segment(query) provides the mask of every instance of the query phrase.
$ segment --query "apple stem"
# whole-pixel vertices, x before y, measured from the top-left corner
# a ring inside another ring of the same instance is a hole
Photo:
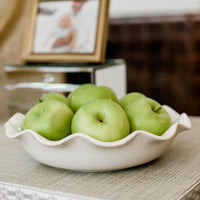
[[[42,101],[42,99],[40,97],[38,101],[41,103]]]
[[[102,121],[99,116],[95,116],[95,117],[97,120],[98,121],[102,123],[103,123],[103,119]]]
[[[159,106],[155,111],[157,113],[160,109],[161,111],[161,106]]]

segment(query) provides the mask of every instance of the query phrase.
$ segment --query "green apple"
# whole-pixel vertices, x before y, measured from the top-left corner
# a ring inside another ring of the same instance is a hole
[[[143,130],[159,136],[161,135],[171,126],[172,122],[170,117],[166,110],[156,101],[152,99],[148,98],[139,98],[130,103],[125,107],[125,111],[129,120],[130,124],[131,132],[132,132],[136,130]]]
[[[47,93],[43,96],[41,97],[39,101],[41,102],[49,100],[57,100],[63,102],[67,105],[69,104],[68,99],[68,98],[60,93],[52,92],[48,92],[50,93]]]
[[[79,89],[82,88],[80,89],[84,88],[89,87],[94,87],[95,85],[91,83],[86,83],[81,85],[80,84]]]
[[[116,94],[115,93],[112,89],[106,86],[96,86],[92,84],[84,84],[70,93],[68,97],[69,99],[69,105],[71,109],[75,112],[82,106],[87,103],[93,100],[98,99],[109,99],[114,101],[118,103],[119,101]]]
[[[98,140],[106,142],[110,142],[118,140],[123,138],[130,134],[130,128],[128,119],[124,111],[120,105],[113,101],[108,99],[96,99],[84,105],[75,113],[73,118],[71,127],[72,133],[82,133],[90,136]]]
[[[33,130],[44,137],[50,140],[56,141],[62,139],[70,134],[71,134],[71,123],[73,115],[73,113],[71,109],[64,103],[60,101],[54,100],[48,100],[37,104],[28,111],[25,117],[24,122],[24,129],[29,129]]]
[[[119,104],[124,108],[131,102],[138,98],[145,97],[147,97],[143,94],[138,92],[132,92],[125,95],[125,96],[120,99]]]

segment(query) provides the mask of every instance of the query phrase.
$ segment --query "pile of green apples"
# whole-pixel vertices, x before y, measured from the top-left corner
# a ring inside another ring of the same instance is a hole
[[[111,142],[119,140],[127,136],[132,132],[136,130],[143,130],[159,136],[161,135],[171,126],[172,122],[170,117],[166,110],[156,101],[147,97],[143,93],[133,92],[129,93],[120,99],[118,99],[116,93],[110,88],[106,86],[97,86],[93,84],[84,84],[79,87],[70,93],[67,97],[59,93],[50,92],[41,97],[38,103],[35,105],[26,113],[24,121],[24,129],[30,129],[35,131],[47,139],[55,141],[63,139],[71,134],[82,133],[104,142]]]

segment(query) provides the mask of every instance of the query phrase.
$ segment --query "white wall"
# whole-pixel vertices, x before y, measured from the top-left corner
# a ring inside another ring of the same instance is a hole
[[[200,0],[110,0],[110,17],[119,17],[140,16],[165,15],[174,14],[183,14],[196,12],[200,10]]]

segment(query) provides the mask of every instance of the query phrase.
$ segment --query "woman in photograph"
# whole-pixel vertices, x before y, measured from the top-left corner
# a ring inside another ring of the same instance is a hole
[[[59,2],[49,1],[41,2],[39,5],[39,11],[37,16],[37,20],[35,34],[35,38],[33,52],[38,53],[94,53],[96,37],[96,33],[98,18],[99,0],[82,0],[80,1],[77,0],[73,1],[57,1]]]
[[[72,51],[75,45],[76,37],[76,31],[73,29],[72,24],[72,15],[69,13],[63,13],[60,17],[56,27],[53,30],[48,36],[45,40],[43,44],[43,47],[46,47],[54,52],[60,52],[60,53],[64,52],[68,52]],[[59,47],[59,38],[63,38],[63,43],[64,41],[65,45],[60,45]],[[55,41],[57,41],[57,45],[55,45]]]
[[[86,7],[87,3],[90,3],[86,0],[82,0],[84,1],[74,1],[73,0],[71,10],[72,8],[72,26],[74,31],[73,42],[73,49],[71,49],[72,52],[81,53],[93,53],[94,51],[95,44],[95,40],[97,21],[97,17],[93,19],[92,20],[96,22],[95,23],[91,23],[91,18],[87,13],[88,13],[88,8],[84,10],[84,7]],[[61,37],[56,40],[55,41],[52,47],[52,48],[56,49],[66,45],[69,45],[70,35],[66,35],[65,37]],[[94,8],[94,11],[96,15],[96,17],[98,13],[98,9],[97,12]]]

